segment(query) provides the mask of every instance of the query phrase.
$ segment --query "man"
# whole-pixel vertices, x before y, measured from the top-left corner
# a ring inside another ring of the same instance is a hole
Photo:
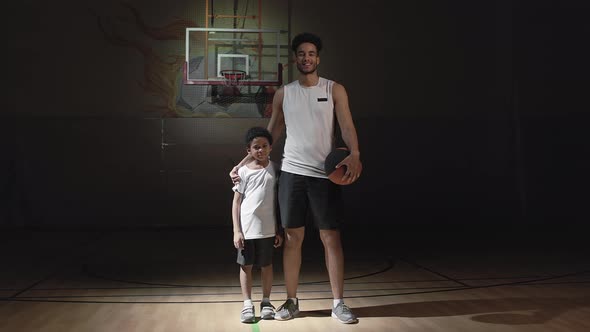
[[[275,320],[288,320],[296,317],[299,312],[297,293],[301,263],[301,248],[304,237],[307,211],[310,211],[324,247],[326,264],[333,296],[332,316],[343,323],[356,323],[358,320],[343,300],[344,276],[344,260],[340,234],[343,206],[340,187],[330,181],[324,171],[324,159],[334,147],[334,115],[340,128],[342,138],[350,153],[338,166],[345,165],[347,170],[344,176],[347,183],[351,183],[357,180],[362,170],[358,140],[348,103],[348,98],[345,88],[336,82],[320,77],[317,70],[320,63],[321,39],[313,33],[301,33],[293,38],[291,46],[299,74],[298,79],[278,89],[274,95],[271,118],[267,127],[276,143],[286,128],[286,137],[279,181],[279,206],[281,219],[285,234],[283,257],[283,267],[288,299],[276,310]],[[230,172],[233,182],[238,181],[237,168],[245,162],[246,158]]]

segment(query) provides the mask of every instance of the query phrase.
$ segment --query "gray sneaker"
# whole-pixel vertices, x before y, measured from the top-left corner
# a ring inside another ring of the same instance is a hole
[[[251,306],[244,306],[241,312],[241,317],[240,319],[242,323],[254,323],[255,321],[255,309],[253,305]]]
[[[275,320],[289,320],[295,318],[299,313],[298,299],[296,305],[293,300],[289,299],[287,299],[284,304],[279,307],[276,312],[275,316]]]
[[[260,307],[260,313],[261,319],[266,320],[274,319],[275,315],[275,307],[269,302],[261,302]]]
[[[336,318],[339,322],[347,324],[356,323],[358,322],[358,321],[357,317],[353,314],[349,307],[343,303],[339,303],[332,311],[331,317]]]

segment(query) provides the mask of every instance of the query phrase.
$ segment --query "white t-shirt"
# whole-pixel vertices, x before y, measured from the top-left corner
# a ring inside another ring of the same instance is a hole
[[[251,169],[246,166],[239,167],[238,171],[241,181],[233,187],[233,191],[239,192],[242,196],[240,215],[240,220],[243,234],[245,239],[256,239],[274,237],[276,233],[275,188],[277,179],[276,176],[275,167],[271,161],[267,167],[260,169]]]
[[[334,102],[332,96],[333,81],[320,77],[317,86],[307,87],[300,85],[299,81],[294,81],[284,86],[283,106],[286,128],[286,137],[281,170],[295,174],[323,178],[327,178],[324,169],[324,160],[333,148],[334,140]]]

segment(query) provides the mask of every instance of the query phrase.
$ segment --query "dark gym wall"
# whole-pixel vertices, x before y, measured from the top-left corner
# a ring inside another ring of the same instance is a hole
[[[588,185],[588,103],[584,97],[588,84],[587,46],[579,41],[589,30],[582,13],[589,6],[582,2],[455,1],[450,4],[437,1],[390,2],[386,11],[381,1],[354,3],[303,0],[290,3],[291,35],[303,31],[317,32],[324,40],[319,74],[342,82],[347,89],[360,140],[365,173],[355,185],[345,188],[349,222],[361,221],[377,225],[416,224],[462,225],[582,222],[588,219],[584,192]],[[4,30],[13,32],[7,48],[7,91],[0,126],[3,150],[0,213],[1,225],[44,227],[224,226],[230,223],[231,190],[227,174],[232,165],[243,156],[242,133],[250,125],[266,125],[266,119],[160,119],[143,109],[139,91],[120,90],[140,69],[131,53],[126,60],[109,58],[108,45],[97,31],[75,40],[61,38],[58,31],[86,26],[93,15],[76,3],[59,9],[46,2],[32,1],[9,8],[16,14]],[[86,61],[98,63],[95,78],[84,71]],[[145,4],[147,12],[171,15],[154,4]],[[74,63],[80,49],[97,51],[85,53],[84,63]],[[163,129],[166,142],[173,143],[164,152],[161,148]],[[280,158],[281,142],[275,146],[274,158]]]

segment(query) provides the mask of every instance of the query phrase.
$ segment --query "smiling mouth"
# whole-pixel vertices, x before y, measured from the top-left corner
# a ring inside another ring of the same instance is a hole
[[[300,68],[301,68],[301,70],[309,71],[309,70],[313,69],[313,66],[310,64],[302,64]]]

